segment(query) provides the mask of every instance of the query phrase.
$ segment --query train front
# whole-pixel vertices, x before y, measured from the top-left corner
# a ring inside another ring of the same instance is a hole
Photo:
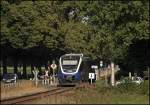
[[[60,62],[60,69],[58,73],[58,78],[60,85],[75,85],[75,83],[79,82],[81,77],[80,76],[80,70],[79,70],[82,60],[83,54],[67,54],[60,57],[60,59],[59,64]]]

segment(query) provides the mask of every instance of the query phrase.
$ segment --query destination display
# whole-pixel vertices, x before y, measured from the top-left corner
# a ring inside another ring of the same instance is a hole
[[[63,60],[63,65],[77,65],[78,63],[78,61],[76,60]]]

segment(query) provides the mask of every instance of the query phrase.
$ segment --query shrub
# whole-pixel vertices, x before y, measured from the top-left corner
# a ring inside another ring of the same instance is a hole
[[[149,96],[149,80],[146,81],[139,86],[139,92],[140,94],[144,94]]]
[[[145,81],[145,82],[139,85],[135,84],[137,83],[126,82],[123,84],[118,85],[116,88],[119,92],[124,93],[129,93],[127,92],[132,93],[142,94],[149,95],[149,85],[148,81]]]

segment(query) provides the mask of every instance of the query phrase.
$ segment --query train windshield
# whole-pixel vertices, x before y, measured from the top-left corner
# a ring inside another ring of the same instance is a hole
[[[76,72],[79,62],[80,58],[80,56],[64,56],[60,59],[63,59],[61,60],[62,66],[63,71],[68,73],[75,72]]]

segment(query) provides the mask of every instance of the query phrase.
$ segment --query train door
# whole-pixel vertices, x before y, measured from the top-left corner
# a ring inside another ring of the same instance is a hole
[[[83,82],[87,82],[88,80],[89,71],[90,73],[92,71],[91,67],[92,63],[92,61],[89,57],[85,57],[85,59],[84,57],[81,65],[81,79]]]

